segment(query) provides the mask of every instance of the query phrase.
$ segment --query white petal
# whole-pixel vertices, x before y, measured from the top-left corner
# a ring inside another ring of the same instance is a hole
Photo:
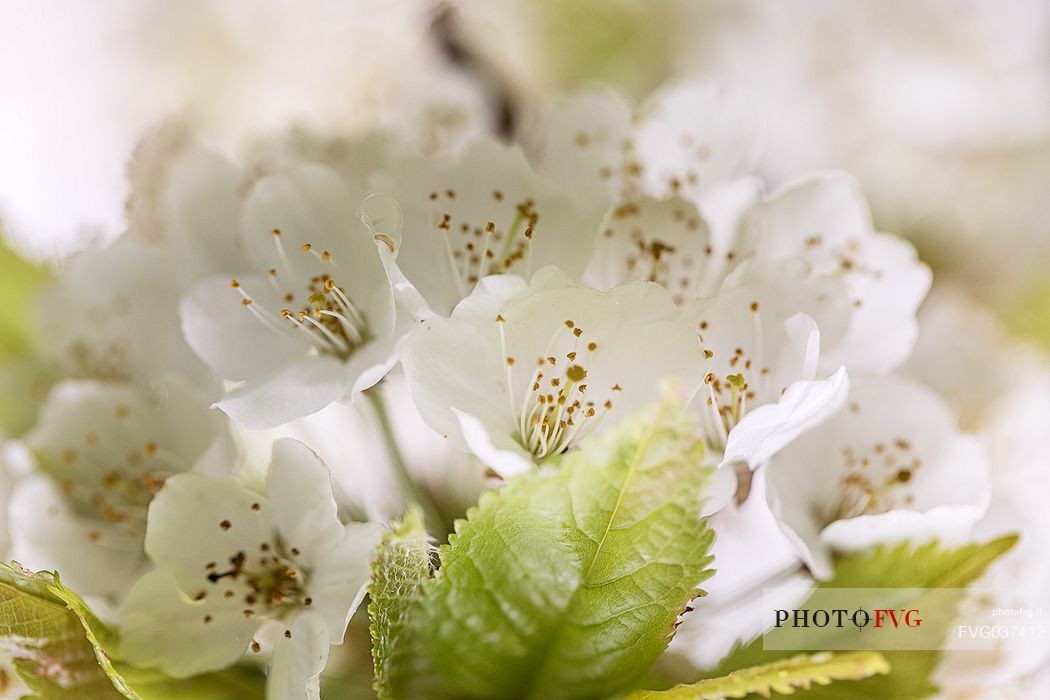
[[[843,362],[862,371],[881,373],[889,371],[908,358],[917,339],[919,330],[915,313],[931,286],[932,274],[929,268],[920,262],[911,243],[892,235],[876,234],[865,243],[864,264],[879,271],[877,275],[855,272],[845,278],[855,305],[849,332],[842,341],[829,347],[824,362],[831,363]]]
[[[320,700],[320,675],[327,663],[330,647],[328,633],[317,615],[301,612],[287,622],[286,632],[279,635],[275,644],[267,676],[266,691],[266,700]]]
[[[614,192],[617,197],[624,188],[623,176],[623,141],[631,134],[631,109],[618,94],[611,90],[605,91],[592,90],[579,93],[555,106],[547,116],[539,169],[548,177],[589,197],[603,195],[611,200],[609,193]]]
[[[239,552],[255,553],[260,543],[272,541],[265,498],[250,491],[232,477],[212,477],[195,473],[177,475],[168,480],[151,504],[145,542],[146,553],[159,567],[168,569],[185,592],[191,595],[214,588],[207,574],[229,568],[229,560]]]
[[[507,478],[531,470],[535,466],[529,453],[509,434],[496,433],[492,435],[481,420],[468,413],[454,409],[466,445],[485,465],[502,477]]]
[[[389,334],[373,340],[358,348],[345,363],[342,371],[345,378],[344,390],[337,400],[344,401],[351,400],[357,395],[379,383],[398,362],[397,348],[402,338],[399,334]]]
[[[642,174],[646,192],[654,196],[665,196],[682,191],[696,197],[709,185],[726,181],[749,170],[757,158],[761,132],[760,111],[740,94],[723,91],[712,85],[683,83],[664,87],[646,99],[639,109],[640,121],[635,134],[635,143],[640,158],[646,166]]]
[[[371,563],[383,529],[376,523],[350,523],[340,530],[341,541],[311,570],[307,583],[308,592],[312,599],[311,609],[316,612],[327,629],[328,636],[332,643],[341,644],[348,623],[365,596],[367,585],[371,575]]]
[[[313,275],[327,268],[314,255],[302,252],[306,243],[319,250],[329,250],[334,268],[330,273],[354,300],[365,296],[388,282],[373,233],[359,217],[361,198],[350,191],[334,169],[315,164],[302,164],[280,174],[263,179],[256,184],[246,202],[242,234],[248,248],[255,251],[261,262],[261,271],[274,267],[277,271],[279,281],[284,275],[304,283]],[[280,232],[279,242],[285,252],[281,256],[273,232],[275,228]]]
[[[220,596],[211,596],[201,601],[192,601],[182,593],[173,577],[162,569],[145,574],[133,587],[124,603],[121,629],[121,657],[135,666],[155,667],[176,678],[182,678],[231,666],[244,654],[258,625],[257,620],[245,618],[240,612],[238,602],[227,602]]]
[[[275,427],[291,420],[313,414],[346,394],[344,364],[333,358],[315,356],[308,357],[291,364],[277,375],[252,383],[228,393],[216,406],[247,427],[260,429]]]
[[[774,464],[769,467],[775,471],[767,472],[766,500],[784,536],[794,547],[799,556],[817,580],[826,580],[833,575],[834,569],[830,550],[820,538],[821,529],[819,519],[813,515],[813,499],[807,492],[807,484],[797,477],[791,478],[778,471],[779,465]],[[811,476],[810,485],[824,485],[819,480],[827,476],[816,474]],[[828,489],[819,489],[822,494]]]
[[[825,421],[842,407],[848,397],[849,383],[845,366],[825,380],[793,382],[777,403],[766,404],[748,412],[729,433],[722,463],[722,467],[737,463],[744,463],[754,468],[765,462],[800,435]]]
[[[452,312],[453,318],[478,324],[488,322],[495,318],[502,308],[512,300],[526,293],[530,285],[524,278],[516,275],[491,275],[479,281],[472,292],[455,306]],[[542,272],[546,273],[547,267]]]
[[[468,449],[453,409],[466,410],[486,418],[490,432],[513,434],[516,426],[507,406],[507,398],[486,374],[485,360],[488,343],[481,329],[472,324],[453,319],[434,319],[420,325],[404,343],[401,360],[411,389],[411,393],[421,415],[430,427],[453,442],[462,449]]]
[[[677,196],[665,200],[645,199],[613,207],[602,222],[594,253],[584,278],[587,283],[605,290],[625,281],[638,280],[657,282],[669,288],[679,301],[702,296],[702,292],[711,286],[706,274],[712,256],[709,252],[712,245],[711,234],[706,222],[693,204]]]
[[[706,488],[701,515],[705,517],[715,514],[727,506],[732,500],[738,486],[737,474],[733,468],[726,466],[715,469]]]
[[[82,595],[105,595],[123,593],[147,563],[143,550],[143,535],[124,530],[118,525],[99,519],[82,518],[72,511],[61,493],[47,477],[39,474],[32,474],[19,481],[12,492],[9,514],[12,545],[10,557],[32,570],[55,570],[60,574],[64,583]]]
[[[207,277],[193,286],[179,305],[182,330],[192,349],[221,376],[229,380],[248,380],[271,374],[287,364],[305,355],[310,345],[308,340],[283,328],[279,314],[285,303],[277,299],[266,278],[261,275],[241,275],[236,280],[255,301],[253,310],[244,306],[242,296],[231,285],[231,276]],[[266,320],[259,318],[256,313],[261,314]]]
[[[705,667],[711,667],[724,657],[736,643],[746,643],[765,631],[771,624],[769,607],[788,609],[799,605],[805,598],[812,582],[802,574],[794,546],[784,537],[766,503],[763,469],[754,473],[749,497],[743,503],[730,505],[715,515],[709,522],[717,534],[712,550],[717,565],[715,575],[702,585],[708,596],[693,601],[694,613],[687,615],[676,633],[672,648],[681,651]]]
[[[965,543],[975,523],[982,515],[984,509],[970,505],[946,505],[932,508],[923,512],[898,508],[884,513],[860,516],[831,523],[819,535],[823,543],[835,550],[847,552],[865,549],[880,544],[890,545],[908,541],[918,545],[935,540],[946,547],[960,546]]]
[[[267,489],[272,521],[279,532],[286,549],[296,548],[302,553],[296,558],[306,569],[314,569],[343,538],[343,528],[338,518],[329,470],[317,455],[301,442],[287,438],[276,441],[273,446],[272,461]]]

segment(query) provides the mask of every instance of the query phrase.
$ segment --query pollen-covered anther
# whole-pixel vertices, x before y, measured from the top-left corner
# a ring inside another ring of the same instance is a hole
[[[550,342],[551,350],[561,343],[561,353],[537,357],[535,368],[519,403],[513,390],[509,392],[512,409],[517,417],[520,443],[538,459],[565,452],[587,432],[593,429],[614,404],[608,396],[599,396],[593,401],[583,399],[588,387],[584,382],[590,375],[590,367],[597,344],[586,342],[586,331],[569,318],[559,325]],[[517,383],[508,371],[507,386],[512,387]],[[582,352],[581,344],[588,349],[589,353]],[[505,342],[501,332],[501,342]]]

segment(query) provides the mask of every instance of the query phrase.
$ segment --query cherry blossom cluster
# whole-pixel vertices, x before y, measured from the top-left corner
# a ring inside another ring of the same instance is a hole
[[[931,273],[906,239],[877,230],[855,180],[845,173],[813,173],[771,188],[753,171],[762,134],[751,107],[711,86],[669,85],[633,107],[611,92],[585,92],[551,107],[536,131],[513,145],[482,137],[425,154],[384,133],[349,142],[302,134],[262,145],[237,163],[183,133],[154,135],[134,173],[126,234],[107,248],[79,253],[35,303],[42,405],[31,429],[4,448],[13,481],[9,500],[10,556],[30,568],[53,569],[119,626],[125,659],[179,678],[227,667],[246,657],[268,665],[268,693],[275,698],[319,697],[319,676],[363,597],[380,532],[412,502],[425,505],[430,533],[440,540],[481,490],[500,486],[582,446],[670,389],[686,400],[715,476],[705,509],[718,533],[719,576],[730,590],[763,584],[772,574],[742,560],[780,561],[806,580],[827,579],[836,554],[899,541],[964,543],[998,506],[990,456],[1005,443],[967,432],[948,399],[916,379],[931,350],[911,356],[920,336],[917,312],[931,287]],[[721,653],[749,631],[690,633],[688,622],[676,642],[697,658]],[[692,643],[701,637],[724,645],[719,653]],[[1016,511],[1046,519],[1040,507]]]

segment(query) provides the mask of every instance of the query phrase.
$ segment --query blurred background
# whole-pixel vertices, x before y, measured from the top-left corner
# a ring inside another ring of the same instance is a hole
[[[12,247],[38,260],[57,260],[80,247],[109,240],[121,233],[136,145],[143,134],[174,123],[191,127],[215,146],[236,154],[274,133],[296,126],[352,137],[378,127],[426,150],[439,150],[474,133],[494,132],[524,140],[546,104],[569,91],[594,83],[613,85],[635,101],[667,82],[700,78],[745,94],[765,122],[764,155],[758,167],[771,186],[813,169],[845,168],[861,179],[880,228],[913,238],[941,282],[992,308],[1018,333],[1050,344],[1050,4],[1043,0],[805,0],[791,3],[774,0],[357,0],[298,2],[287,0],[46,0],[30,3],[0,0],[0,23],[9,29],[0,47],[0,221]]]

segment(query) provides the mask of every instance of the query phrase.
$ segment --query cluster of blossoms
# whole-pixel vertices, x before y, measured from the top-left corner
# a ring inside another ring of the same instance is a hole
[[[554,107],[532,140],[516,146],[485,139],[425,157],[380,134],[351,143],[301,135],[259,149],[257,157],[237,165],[182,135],[141,148],[126,234],[108,248],[77,255],[36,306],[47,395],[33,428],[4,451],[16,477],[9,508],[11,557],[31,568],[57,569],[67,584],[98,601],[120,627],[126,660],[183,677],[229,666],[244,657],[267,661],[270,698],[316,698],[331,644],[339,644],[369,579],[369,561],[383,527],[413,501],[444,504],[427,523],[440,539],[443,516],[490,489],[586,443],[672,386],[687,400],[716,478],[705,508],[720,536],[716,551],[727,588],[761,584],[770,574],[739,563],[751,537],[807,580],[829,578],[833,555],[885,542],[967,542],[996,493],[987,441],[963,431],[948,402],[917,380],[918,313],[932,276],[905,239],[875,230],[866,202],[851,177],[836,172],[807,176],[769,191],[752,172],[758,128],[746,104],[707,86],[675,85],[632,108],[610,93],[586,93]],[[376,444],[383,433],[404,447],[388,458]]]

